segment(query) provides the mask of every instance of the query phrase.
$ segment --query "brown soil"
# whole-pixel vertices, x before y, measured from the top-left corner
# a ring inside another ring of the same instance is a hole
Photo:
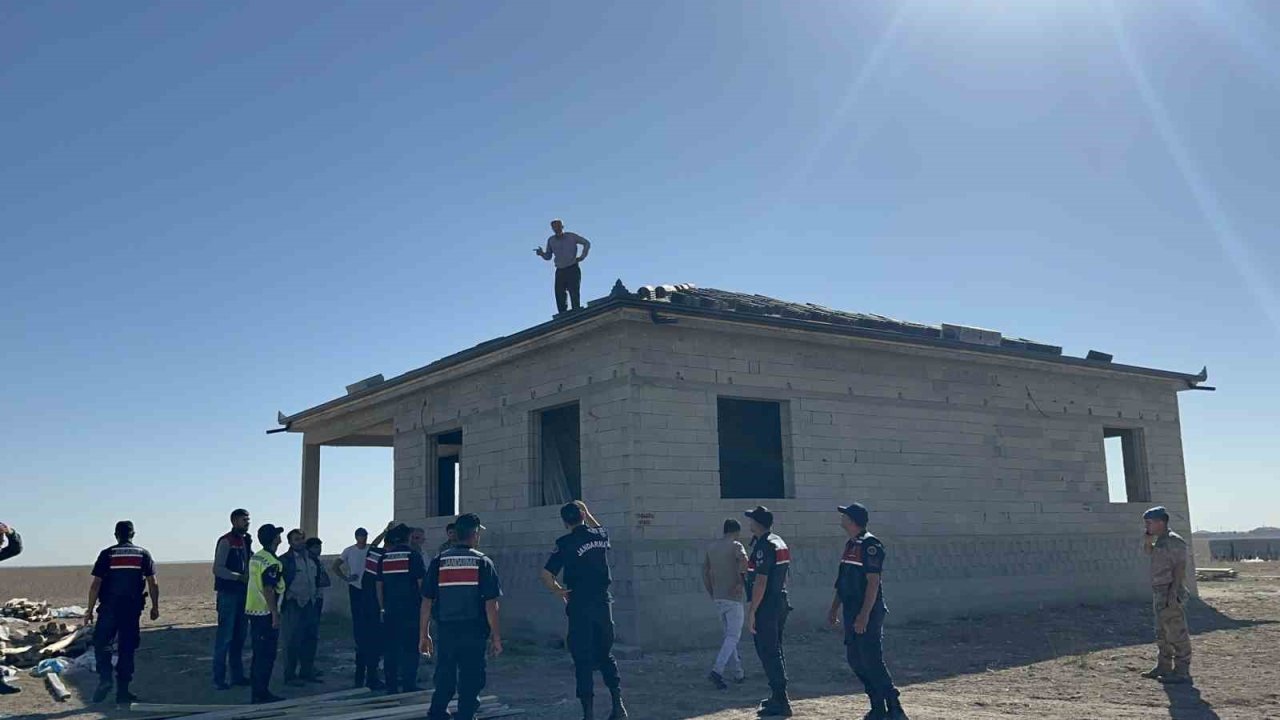
[[[1036,718],[1047,720],[1114,719],[1235,720],[1280,719],[1280,563],[1238,564],[1239,580],[1200,584],[1201,596],[1190,611],[1195,653],[1195,687],[1166,687],[1137,675],[1152,664],[1150,609],[1143,603],[1046,609],[1040,612],[889,626],[886,651],[908,711],[915,720],[982,720]],[[167,567],[163,576],[167,590],[160,622],[145,621],[135,691],[152,701],[209,703],[242,701],[242,691],[219,693],[209,687],[212,603],[208,596],[207,565]],[[656,654],[621,662],[632,717],[642,720],[659,719],[750,720],[756,701],[767,693],[749,642],[742,647],[750,676],[746,684],[720,693],[704,680],[711,652]],[[578,711],[572,692],[571,664],[564,652],[512,643],[503,657],[491,663],[487,692],[527,711],[532,720],[576,720]],[[866,705],[845,663],[837,634],[789,636],[787,650],[797,717],[830,720],[862,717]],[[93,678],[71,681],[75,698],[56,704],[35,678],[21,678],[22,695],[0,697],[0,716],[67,720],[130,716],[110,708],[88,709],[83,703]],[[0,570],[0,600],[18,594],[80,604],[85,569],[14,569]],[[324,624],[321,662],[330,672],[319,692],[344,688],[350,666],[349,627],[334,618]],[[180,598],[182,587],[194,591]]]

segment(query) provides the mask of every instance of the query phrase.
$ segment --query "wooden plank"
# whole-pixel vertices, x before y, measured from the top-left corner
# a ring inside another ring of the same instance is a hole
[[[330,700],[326,700],[319,703],[325,707],[336,707],[357,705],[375,702],[400,702],[429,696],[432,690],[428,689],[418,691],[388,695],[380,695],[361,698]]]
[[[399,718],[405,718],[424,715],[429,708],[429,703],[420,703],[410,705],[398,706],[387,708],[359,708],[355,709],[345,708],[346,712],[329,715],[309,714],[305,717],[322,717],[326,720],[393,720]]]
[[[39,650],[42,657],[50,657],[58,655],[64,650],[93,631],[93,626],[82,626],[71,634],[56,642],[50,644]]]
[[[58,673],[49,673],[45,675],[45,681],[51,695],[59,702],[65,701],[72,696],[61,679]]]
[[[368,695],[370,691],[366,688],[355,688],[265,704],[233,706],[227,709],[186,715],[185,720],[253,720],[283,714],[283,710],[304,705],[309,705],[327,700],[336,700],[363,695]],[[181,714],[182,710],[171,710],[175,714]]]

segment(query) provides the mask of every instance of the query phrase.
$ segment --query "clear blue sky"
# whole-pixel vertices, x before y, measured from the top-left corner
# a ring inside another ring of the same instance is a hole
[[[532,255],[553,215],[594,241],[584,294],[599,297],[613,283],[692,282],[928,322],[962,322],[1062,344],[1073,355],[1098,347],[1124,362],[1194,372],[1207,363],[1219,392],[1182,394],[1183,428],[1195,526],[1210,529],[1280,524],[1280,472],[1275,458],[1280,331],[1277,161],[1280,157],[1280,3],[993,0],[989,2],[725,2],[431,3],[7,3],[0,5],[0,378],[0,518],[25,531],[28,563],[88,563],[122,516],[139,522],[139,538],[160,560],[205,559],[234,505],[290,527],[298,521],[299,437],[266,434],[278,408],[290,413],[341,394],[344,384],[380,371],[388,376],[550,317],[550,268]],[[343,545],[354,522],[375,526],[390,514],[391,463],[389,450],[325,449],[321,531],[331,549]]]

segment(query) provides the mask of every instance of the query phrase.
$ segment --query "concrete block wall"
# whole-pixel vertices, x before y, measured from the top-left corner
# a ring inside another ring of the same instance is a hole
[[[547,639],[564,635],[563,607],[541,587],[537,575],[562,528],[555,507],[536,507],[532,499],[534,447],[532,412],[573,402],[580,403],[584,492],[614,537],[615,612],[619,641],[655,647],[702,645],[714,639],[717,623],[699,577],[703,550],[724,520],[761,501],[778,513],[777,529],[793,548],[791,589],[797,627],[823,620],[844,536],[833,507],[858,498],[873,508],[873,529],[890,548],[886,590],[895,621],[917,615],[979,613],[1067,600],[1094,602],[1145,595],[1145,559],[1138,550],[1141,510],[1157,502],[1170,508],[1177,531],[1190,533],[1175,383],[1167,381],[996,357],[685,318],[673,325],[654,325],[646,313],[627,311],[603,318],[590,329],[548,338],[475,372],[454,375],[397,401],[395,412],[395,513],[398,520],[427,528],[432,543],[443,537],[448,517],[430,517],[429,436],[462,428],[460,508],[481,514],[489,529],[483,545],[499,565],[506,592],[504,625],[511,634]],[[719,396],[780,401],[783,405],[786,499],[720,499],[717,402]],[[1143,430],[1152,502],[1109,502],[1102,434],[1105,426]]]
[[[565,532],[558,514],[559,506],[539,506],[534,499],[535,440],[533,418],[536,412],[574,402],[579,404],[582,441],[581,463],[584,494],[598,506],[600,520],[611,527],[617,549],[614,553],[615,614],[621,637],[635,639],[637,610],[634,603],[626,534],[626,507],[633,470],[629,461],[630,430],[626,410],[632,386],[628,377],[629,359],[621,341],[623,326],[616,322],[568,339],[551,340],[489,369],[431,387],[400,400],[395,420],[395,517],[400,521],[425,528],[433,547],[445,537],[444,527],[453,517],[427,516],[435,504],[430,490],[428,453],[429,437],[461,428],[463,435],[460,469],[459,506],[462,512],[477,512],[487,527],[482,549],[496,560],[504,588],[504,628],[515,635],[545,639],[564,636],[563,604],[543,588],[538,576],[558,537]]]
[[[813,335],[758,330],[682,319],[677,325],[634,324],[626,339],[635,359],[631,410],[636,481],[632,486],[633,546],[645,635],[663,645],[707,642],[715,632],[714,611],[706,600],[699,575],[702,549],[728,515],[736,517],[757,501],[720,499],[716,397],[723,396],[783,402],[788,498],[759,500],[778,513],[778,530],[793,548],[792,600],[798,624],[823,620],[844,538],[833,505],[857,499],[873,508],[873,530],[889,544],[887,591],[897,619],[920,613],[966,613],[1074,599],[1090,602],[1146,594],[1145,559],[1139,550],[1141,511],[1155,502],[1169,506],[1177,530],[1190,532],[1175,385],[1170,382],[969,354],[945,353]],[[1140,428],[1144,433],[1152,502],[1111,503],[1108,498],[1102,428]]]

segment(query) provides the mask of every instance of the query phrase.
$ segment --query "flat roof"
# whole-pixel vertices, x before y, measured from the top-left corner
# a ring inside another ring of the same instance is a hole
[[[916,346],[960,350],[1084,368],[1104,370],[1186,382],[1190,389],[1207,380],[1207,367],[1197,375],[1062,355],[1062,347],[1021,338],[1006,337],[995,331],[946,325],[936,326],[901,321],[877,315],[834,310],[817,305],[796,303],[758,295],[680,285],[646,286],[632,294],[618,280],[609,296],[592,302],[586,308],[558,315],[553,319],[511,335],[495,338],[379,383],[374,384],[294,414],[278,416],[279,425],[287,426],[294,422],[488,354],[615,311],[628,308],[650,311],[659,320],[659,314],[688,316],[878,340]],[[980,343],[960,337],[981,336]]]

